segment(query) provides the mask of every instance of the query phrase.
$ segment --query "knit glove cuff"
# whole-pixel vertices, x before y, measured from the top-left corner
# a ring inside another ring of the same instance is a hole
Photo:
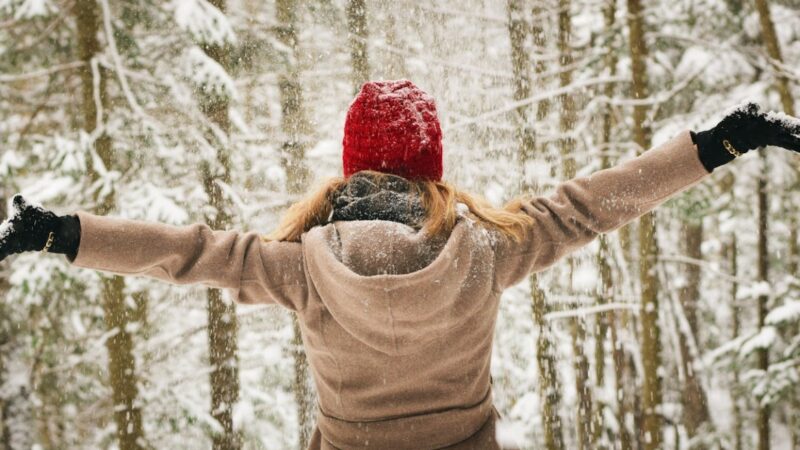
[[[71,263],[76,258],[80,240],[80,232],[81,234],[80,222],[77,215],[68,215],[66,216],[59,216],[54,233],[54,241],[48,252],[55,253],[65,254],[67,258]]]
[[[710,174],[716,168],[732,161],[735,157],[724,148],[722,141],[714,136],[714,129],[697,132],[690,130],[691,139],[698,149],[698,155],[701,162]]]

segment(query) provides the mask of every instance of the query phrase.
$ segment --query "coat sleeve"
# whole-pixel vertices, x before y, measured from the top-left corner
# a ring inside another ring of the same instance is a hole
[[[256,232],[216,231],[201,223],[183,226],[97,215],[82,211],[77,211],[81,229],[81,237],[77,253],[71,264],[78,267],[94,269],[121,275],[142,275],[178,285],[197,284],[223,289],[230,289],[236,301],[243,304],[276,303],[293,310],[303,309],[307,290],[301,244],[292,242],[263,242]]]
[[[560,184],[551,195],[522,200],[522,212],[534,219],[521,243],[499,240],[496,256],[496,283],[498,288],[503,289],[521,281],[530,273],[544,270],[566,255],[587,244],[599,234],[612,231],[648,212],[672,196],[697,183],[709,174],[700,161],[697,150],[687,129],[660,146],[653,148],[636,157],[609,169],[601,170],[587,176],[573,179]]]

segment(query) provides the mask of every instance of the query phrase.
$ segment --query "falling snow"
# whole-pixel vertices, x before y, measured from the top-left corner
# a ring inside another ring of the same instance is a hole
[[[615,24],[606,29],[605,1],[509,1],[364,2],[366,27],[358,30],[351,14],[359,0],[300,1],[206,0],[62,2],[51,0],[0,0],[0,199],[8,205],[2,219],[16,216],[11,197],[21,191],[32,204],[66,215],[80,210],[167,224],[218,223],[223,229],[262,234],[274,229],[289,206],[341,170],[342,129],[348,107],[364,79],[413,81],[435,101],[444,139],[445,180],[498,206],[514,199],[553,192],[571,170],[582,176],[635,157],[641,150],[634,124],[636,104],[645,111],[645,141],[655,146],[687,130],[704,130],[753,101],[759,104],[767,120],[800,137],[800,122],[783,109],[800,103],[796,61],[800,60],[800,11],[788,2],[768,1],[784,61],[778,64],[765,50],[759,14],[749,3],[645,1],[647,89],[643,96],[633,92],[626,2],[615,2]],[[728,165],[655,211],[655,256],[650,274],[658,279],[658,303],[642,304],[641,247],[648,242],[639,221],[571,253],[568,258],[506,290],[500,299],[490,368],[499,442],[524,449],[545,448],[546,431],[559,422],[564,448],[577,448],[582,423],[601,427],[585,448],[614,448],[625,433],[634,440],[662,439],[664,448],[736,449],[735,427],[742,426],[740,448],[757,448],[758,405],[770,405],[773,450],[789,450],[798,439],[800,342],[800,285],[797,250],[799,157],[772,147],[763,161],[753,154]],[[31,253],[10,256],[0,264],[0,438],[12,448],[119,448],[114,412],[109,374],[109,346],[130,335],[130,371],[142,420],[142,446],[157,448],[208,448],[225,427],[215,414],[226,410],[246,449],[293,449],[313,426],[317,385],[295,370],[302,353],[290,313],[278,307],[240,304],[210,320],[208,291],[204,285],[176,286],[137,276],[124,276],[123,313],[109,321],[106,291],[112,279],[101,272],[73,267],[62,255]],[[353,229],[344,224],[324,244],[343,266],[365,277],[391,277],[425,269],[441,255],[446,242],[422,239],[413,227],[365,224],[360,239],[340,239]],[[448,270],[475,269],[457,289],[475,290],[496,262],[488,250],[506,241],[482,227],[460,202],[457,219],[470,229],[474,254],[441,257]],[[654,355],[643,348],[645,338],[658,337],[661,437],[641,430],[644,377]],[[235,368],[235,396],[212,413],[212,373],[219,368]],[[434,312],[447,295],[444,272],[416,290]],[[767,254],[759,255],[758,180],[767,179]],[[208,333],[215,325],[236,323],[220,349],[230,352],[213,367]],[[348,299],[346,282],[334,295],[361,313],[377,306],[367,294]],[[438,331],[459,314],[458,307],[415,320]],[[705,417],[692,423],[691,376],[705,399]],[[514,66],[513,30],[523,30],[524,72]],[[410,102],[414,123],[421,132],[430,111],[424,102]],[[97,29],[78,25],[82,5],[91,6]],[[429,382],[450,385],[474,376],[456,371]],[[617,208],[632,194],[628,185],[602,203]],[[84,61],[81,40],[96,37],[97,51]],[[0,224],[0,242],[17,231],[7,219]],[[232,306],[238,291],[225,288],[219,302]],[[411,262],[398,263],[398,253],[413,248]],[[356,329],[370,318],[355,315],[347,325]],[[584,399],[590,399],[592,416],[579,416]],[[644,317],[658,312],[656,325],[644,327]],[[120,240],[93,244],[119,250]],[[571,33],[558,32],[565,17],[572,26]],[[766,280],[758,270],[760,260],[767,261]],[[370,337],[394,335],[388,326]],[[486,304],[458,306],[485,312]],[[394,299],[394,312],[402,313],[402,299]],[[364,363],[360,370],[389,370]],[[405,95],[387,88],[382,97]],[[408,393],[386,401],[402,403]],[[264,258],[263,269],[279,264]]]

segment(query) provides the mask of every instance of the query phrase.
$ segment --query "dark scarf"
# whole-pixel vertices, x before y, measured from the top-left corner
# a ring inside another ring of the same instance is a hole
[[[384,220],[402,223],[418,229],[422,227],[425,217],[425,211],[419,194],[413,190],[412,184],[404,178],[392,175],[385,175],[377,176],[367,173],[357,173],[350,177],[346,185],[334,194],[331,221],[374,220]]]

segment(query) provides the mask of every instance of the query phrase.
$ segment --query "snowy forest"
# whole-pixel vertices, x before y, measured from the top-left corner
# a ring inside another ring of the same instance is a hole
[[[797,116],[800,87],[800,4],[797,0],[221,0],[0,0],[0,220],[10,197],[17,192],[63,215],[77,210],[180,225],[202,222],[213,228],[270,232],[286,208],[327,177],[341,174],[342,124],[352,98],[365,80],[409,79],[435,97],[444,132],[445,179],[498,205],[524,194],[546,194],[559,182],[622,162],[686,129],[703,130],[716,124],[728,108],[747,100]],[[768,148],[719,169],[704,182],[505,293],[501,303],[492,361],[494,401],[501,416],[498,438],[512,449],[591,449],[800,449],[800,157]],[[71,267],[63,256],[30,253],[0,262],[0,448],[5,449],[303,449],[308,443],[317,404],[295,318],[280,307],[235,304],[225,290],[177,285]]]

